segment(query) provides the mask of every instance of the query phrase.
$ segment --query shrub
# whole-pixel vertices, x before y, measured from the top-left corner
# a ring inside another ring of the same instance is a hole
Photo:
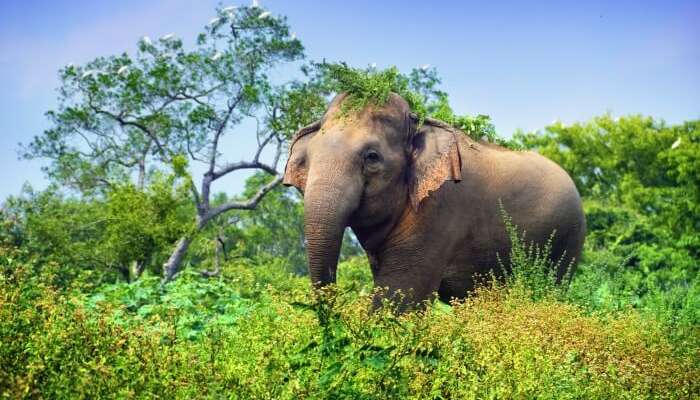
[[[93,398],[152,397],[313,398],[690,398],[700,390],[697,348],[679,352],[664,325],[631,309],[595,316],[551,296],[535,298],[529,293],[494,284],[480,289],[475,295],[450,307],[429,306],[426,310],[397,316],[388,308],[369,313],[372,291],[355,292],[368,283],[362,259],[352,259],[339,267],[340,279],[335,296],[321,307],[313,301],[306,278],[271,278],[262,266],[251,264],[226,265],[218,279],[205,279],[190,271],[163,290],[155,278],[146,277],[135,284],[104,285],[95,296],[54,289],[48,276],[31,275],[24,266],[11,264],[6,257],[0,260],[0,391],[4,397]],[[241,287],[258,286],[248,297],[238,294]],[[246,271],[253,277],[236,280],[236,276]],[[351,283],[353,276],[360,277],[360,283]]]
[[[498,254],[499,267],[504,275],[507,289],[529,294],[535,300],[554,295],[562,296],[566,288],[557,284],[557,272],[561,267],[563,259],[551,260],[551,253],[552,241],[557,232],[553,232],[545,243],[541,245],[533,241],[527,242],[526,231],[520,232],[518,226],[513,223],[511,218],[501,204],[500,207],[501,213],[511,246],[507,266]],[[569,276],[563,276],[563,283],[568,284]],[[567,265],[565,271],[571,270],[572,265]]]

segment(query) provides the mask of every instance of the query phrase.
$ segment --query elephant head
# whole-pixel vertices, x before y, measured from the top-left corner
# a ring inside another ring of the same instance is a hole
[[[461,162],[456,132],[431,124],[419,125],[404,98],[392,93],[384,106],[368,106],[356,113],[349,115],[343,111],[341,105],[348,95],[340,94],[334,98],[322,119],[300,130],[293,138],[283,182],[300,190],[304,196],[304,220],[310,276],[313,284],[318,287],[335,282],[335,274],[344,228],[351,225],[365,249],[370,250],[383,241],[400,218],[407,212],[419,212],[421,201],[447,181],[460,181]]]

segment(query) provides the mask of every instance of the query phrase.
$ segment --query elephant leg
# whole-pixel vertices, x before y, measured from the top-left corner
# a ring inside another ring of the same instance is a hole
[[[431,258],[424,255],[413,254],[415,257],[397,254],[395,258],[392,254],[385,254],[380,257],[378,268],[374,271],[374,283],[378,291],[375,295],[373,302],[375,308],[380,307],[386,298],[396,306],[399,313],[421,306],[425,300],[430,300],[439,287],[441,279],[441,269],[434,263],[430,263],[424,260]]]
[[[454,299],[462,299],[466,297],[467,293],[473,290],[475,285],[474,280],[470,277],[463,278],[445,277],[440,283],[438,291],[439,300],[449,304]]]

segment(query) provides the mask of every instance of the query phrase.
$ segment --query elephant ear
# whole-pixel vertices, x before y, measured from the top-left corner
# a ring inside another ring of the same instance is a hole
[[[409,178],[410,189],[409,194],[412,207],[417,210],[422,200],[429,196],[431,192],[437,191],[445,182],[450,181],[457,182],[461,180],[461,157],[459,147],[458,133],[450,127],[436,121],[426,120],[419,130],[413,135],[412,146],[412,163]]]
[[[321,125],[321,121],[317,121],[299,130],[292,138],[288,158],[282,183],[286,186],[293,186],[303,193],[306,183],[308,173],[307,158],[307,148],[309,140],[317,133]]]

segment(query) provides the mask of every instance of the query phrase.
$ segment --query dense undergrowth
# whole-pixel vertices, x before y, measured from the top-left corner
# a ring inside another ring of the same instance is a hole
[[[576,278],[568,291],[550,284],[546,264],[517,240],[514,253],[521,252],[514,267],[518,272],[505,284],[489,281],[474,296],[450,306],[435,301],[422,311],[396,316],[389,307],[370,313],[372,292],[370,272],[363,258],[350,258],[339,266],[339,287],[320,301],[311,296],[307,278],[285,273],[276,259],[239,259],[226,263],[219,278],[205,278],[188,270],[175,283],[161,288],[158,277],[145,276],[135,283],[106,284],[89,291],[81,290],[80,278],[62,290],[53,285],[58,265],[37,267],[19,250],[5,246],[0,257],[0,392],[6,398],[346,398],[692,398],[700,389],[697,301],[700,285],[697,279],[683,296],[686,304],[660,304],[640,310],[624,307],[612,311],[603,293],[592,297],[582,291]],[[594,272],[595,265],[582,265],[582,280]]]

